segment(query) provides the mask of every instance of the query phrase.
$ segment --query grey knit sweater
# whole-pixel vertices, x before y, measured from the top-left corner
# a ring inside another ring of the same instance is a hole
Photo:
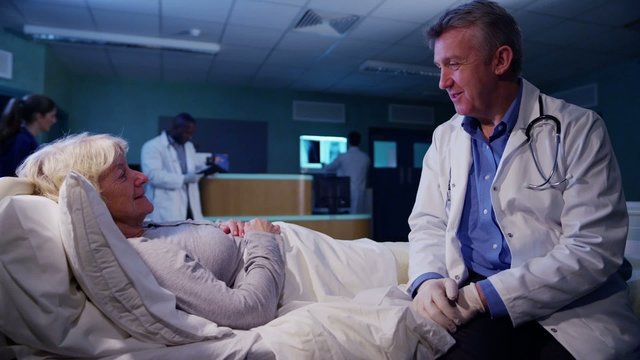
[[[146,227],[143,237],[129,239],[150,269],[160,285],[176,295],[178,307],[186,312],[206,318],[220,325],[238,329],[247,329],[262,325],[275,318],[284,280],[284,263],[279,244],[280,236],[264,232],[250,232],[243,238],[235,238],[224,233],[213,224],[203,225],[186,222],[174,225]]]

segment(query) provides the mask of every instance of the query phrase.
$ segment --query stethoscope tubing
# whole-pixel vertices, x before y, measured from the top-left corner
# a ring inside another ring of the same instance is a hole
[[[531,154],[536,168],[543,180],[542,184],[528,184],[526,188],[533,189],[539,189],[546,186],[554,187],[558,186],[567,180],[567,177],[557,182],[551,182],[551,180],[557,172],[559,152],[560,152],[561,124],[557,117],[548,114],[544,114],[544,110],[541,95],[538,99],[539,105],[539,109],[540,115],[529,123],[525,130],[525,133]],[[546,176],[533,147],[532,140],[532,132],[535,127],[549,122],[554,125],[555,131],[554,130],[556,142],[553,167],[549,176]]]

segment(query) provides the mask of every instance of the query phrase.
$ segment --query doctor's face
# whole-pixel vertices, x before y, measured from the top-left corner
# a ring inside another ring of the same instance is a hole
[[[487,60],[487,58],[478,45],[481,38],[477,29],[473,28],[455,28],[447,31],[434,41],[434,63],[440,70],[440,76],[439,87],[447,92],[458,114],[475,117],[481,120],[492,118],[492,98],[495,94],[495,88],[498,82],[498,78],[492,70],[492,59]]]
[[[99,180],[99,184],[102,196],[112,217],[117,225],[122,229],[122,225],[133,226],[141,226],[145,216],[153,211],[153,206],[144,194],[144,184],[149,180],[143,173],[133,170],[129,167],[123,154],[120,154],[109,168],[100,175]]]

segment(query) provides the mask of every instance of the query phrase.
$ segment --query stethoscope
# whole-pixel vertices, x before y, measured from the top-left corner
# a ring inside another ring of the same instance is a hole
[[[556,173],[558,165],[558,160],[560,147],[561,125],[557,117],[552,115],[544,114],[544,110],[541,96],[538,97],[540,115],[529,123],[525,130],[525,133],[531,154],[536,167],[540,175],[544,181],[540,184],[536,185],[532,184],[527,185],[527,188],[532,189],[538,189],[547,185],[551,187],[556,187],[568,180],[565,178],[557,182],[551,182],[551,180]],[[531,138],[533,129],[539,125],[544,125],[547,124],[552,124],[555,129],[555,147],[554,162],[551,172],[548,177],[543,170],[532,144]]]

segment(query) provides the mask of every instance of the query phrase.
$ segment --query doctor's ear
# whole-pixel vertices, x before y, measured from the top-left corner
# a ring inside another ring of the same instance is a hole
[[[503,75],[509,71],[513,58],[513,51],[508,45],[504,45],[495,50],[493,62],[494,73],[499,76]]]

